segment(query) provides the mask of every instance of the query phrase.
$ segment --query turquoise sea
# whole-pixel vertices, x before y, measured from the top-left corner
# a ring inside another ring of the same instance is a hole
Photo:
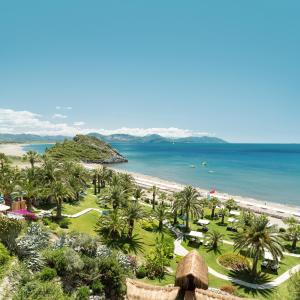
[[[217,191],[269,201],[300,206],[300,144],[198,144],[174,143],[116,143],[112,145],[130,161],[125,164],[117,164],[117,168],[158,177],[207,189],[215,188]],[[32,149],[42,153],[46,147],[51,147],[51,144],[26,145],[25,150]],[[201,163],[206,161],[206,165]]]

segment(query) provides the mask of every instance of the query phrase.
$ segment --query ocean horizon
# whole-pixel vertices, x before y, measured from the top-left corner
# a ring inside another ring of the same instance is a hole
[[[220,144],[156,143],[123,143],[112,143],[112,146],[127,158],[129,162],[115,165],[119,169],[140,173],[184,184],[188,184],[205,189],[215,189],[219,192],[253,198],[259,200],[300,206],[300,144]],[[23,147],[24,151],[33,150],[42,153],[54,144],[29,144]]]

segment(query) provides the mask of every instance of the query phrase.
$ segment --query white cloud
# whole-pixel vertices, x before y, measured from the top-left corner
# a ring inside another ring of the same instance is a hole
[[[58,110],[72,110],[72,107],[70,106],[65,106],[67,107],[61,106],[56,106],[55,108]]]
[[[64,119],[68,117],[66,115],[58,114],[57,113],[53,115],[52,118],[57,119],[57,118],[60,119]]]
[[[41,115],[27,111],[17,111],[10,109],[6,109],[0,108],[0,133],[10,133],[14,134],[19,133],[27,133],[41,135],[61,135],[72,136],[79,133],[86,134],[86,133],[95,132],[106,135],[115,134],[129,134],[137,136],[143,136],[151,134],[158,134],[165,137],[171,137],[176,138],[192,136],[212,135],[205,132],[194,131],[186,129],[181,129],[173,127],[167,128],[129,128],[125,127],[110,130],[98,128],[92,128],[82,127],[86,124],[83,122],[76,122],[71,125],[64,123],[54,123],[44,119]]]
[[[80,121],[78,122],[74,122],[73,125],[76,126],[81,126],[85,125],[85,122]]]

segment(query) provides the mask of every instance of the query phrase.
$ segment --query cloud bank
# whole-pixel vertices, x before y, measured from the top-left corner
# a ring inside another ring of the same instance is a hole
[[[95,132],[105,135],[116,134],[128,134],[138,136],[143,136],[151,134],[158,134],[165,137],[169,137],[178,138],[192,136],[212,136],[212,134],[205,132],[201,132],[185,129],[181,129],[173,127],[167,128],[135,128],[121,127],[123,128],[109,130],[100,128],[92,128],[84,127],[85,123],[81,121],[75,122],[71,125],[67,123],[56,123],[45,119],[42,115],[30,112],[31,111],[17,111],[9,109],[0,108],[0,133],[7,133],[14,134],[23,133],[41,135],[58,135],[73,136],[79,133],[84,134]],[[65,119],[66,116],[58,114],[52,115],[56,119]]]

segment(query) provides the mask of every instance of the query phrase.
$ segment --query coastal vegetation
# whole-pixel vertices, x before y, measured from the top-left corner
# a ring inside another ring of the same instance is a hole
[[[25,198],[27,209],[36,216],[21,221],[2,216],[0,220],[0,259],[6,267],[14,263],[13,271],[9,268],[0,268],[0,279],[6,276],[14,282],[11,292],[15,299],[32,299],[44,296],[48,299],[87,299],[91,296],[100,296],[106,299],[121,299],[126,292],[124,278],[129,277],[160,285],[173,283],[176,267],[181,258],[176,253],[173,242],[179,237],[183,237],[182,246],[188,250],[196,249],[204,258],[209,267],[223,276],[239,279],[249,283],[263,284],[273,280],[299,263],[299,258],[285,255],[284,251],[293,251],[298,244],[297,223],[292,220],[287,220],[288,228],[283,233],[275,226],[270,226],[269,221],[265,215],[258,216],[247,210],[241,210],[233,199],[223,203],[216,199],[207,199],[202,197],[197,190],[189,186],[180,192],[172,193],[161,192],[157,187],[143,189],[137,186],[132,176],[114,171],[104,166],[88,171],[81,164],[68,160],[57,160],[48,155],[43,157],[29,152],[24,158],[30,162],[29,167],[21,170],[13,167],[6,155],[0,155],[0,191],[6,201]],[[273,289],[259,291],[245,288],[241,285],[231,283],[213,275],[209,276],[210,286],[244,297],[253,297],[257,299],[275,299],[276,294],[289,299],[297,299],[297,286],[300,277],[296,273],[291,280]],[[266,248],[271,253],[279,267],[275,270],[262,267]],[[238,208],[240,215],[234,224],[229,224],[230,211]],[[203,239],[191,238],[190,231],[202,233]],[[205,225],[198,225],[199,218],[209,222]],[[286,239],[286,249],[282,246]]]
[[[83,135],[77,135],[71,140],[66,140],[57,143],[52,147],[46,151],[46,156],[54,160],[61,160],[59,159],[81,162],[79,161],[90,163],[115,163],[126,162],[126,159],[108,144],[100,140],[95,137]]]

